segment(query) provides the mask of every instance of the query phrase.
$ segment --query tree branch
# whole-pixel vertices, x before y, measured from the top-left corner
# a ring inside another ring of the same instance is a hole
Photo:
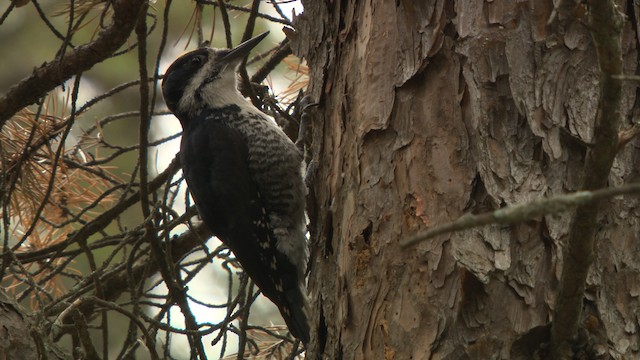
[[[101,32],[95,41],[78,47],[60,59],[56,59],[35,69],[31,75],[10,88],[0,99],[0,130],[7,120],[24,107],[34,103],[48,92],[58,86],[71,77],[89,69],[96,64],[106,59],[126,42],[135,25],[142,5],[147,2],[143,0],[118,0],[113,3],[114,12],[112,25]]]
[[[33,251],[15,254],[16,258],[24,263],[49,258],[54,254],[60,252],[60,253],[70,245],[88,238],[92,235],[102,230],[118,217],[122,212],[140,201],[140,192],[135,192],[98,216],[77,231],[73,233],[65,240],[45,248]],[[180,168],[179,157],[176,156],[172,162],[165,171],[149,182],[149,192],[157,190],[161,186],[177,172]],[[0,254],[3,257],[11,256],[11,249],[9,252]]]
[[[253,76],[250,79],[251,82],[256,83],[261,83],[275,68],[275,67],[281,63],[283,59],[292,54],[292,52],[289,41],[286,37],[272,55],[259,70],[255,72]]]
[[[601,200],[620,195],[640,193],[640,183],[632,183],[620,187],[603,189],[594,191],[583,191],[546,198],[534,200],[530,202],[500,209],[493,212],[476,215],[466,214],[454,221],[428,230],[403,241],[399,243],[404,249],[440,235],[491,224],[510,224],[534,219],[541,216],[554,214],[580,206],[592,204]]]
[[[124,292],[128,291],[128,285],[129,281],[139,282],[146,277],[149,277],[160,271],[160,265],[157,261],[149,262],[147,257],[143,257],[134,265],[129,273],[126,271],[121,271],[101,279],[104,295],[104,300],[109,301],[115,301]],[[204,241],[212,236],[211,230],[202,224],[174,238],[167,246],[171,246],[170,256],[173,264],[178,263],[185,256],[198,246],[202,246]],[[94,304],[86,303],[79,307],[81,311],[88,319],[95,309]],[[46,311],[48,315],[56,314],[62,311],[60,307],[64,308],[64,302]]]

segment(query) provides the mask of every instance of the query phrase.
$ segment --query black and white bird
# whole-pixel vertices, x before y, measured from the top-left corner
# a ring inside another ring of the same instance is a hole
[[[161,86],[167,106],[178,118],[183,128],[180,157],[185,178],[202,220],[233,252],[245,271],[266,297],[277,305],[292,335],[307,344],[309,340],[308,305],[304,276],[308,255],[306,240],[305,205],[306,190],[302,175],[302,155],[298,149],[273,120],[251,104],[237,91],[237,67],[253,48],[266,36],[268,31],[231,49],[200,48],[178,58],[167,70]]]

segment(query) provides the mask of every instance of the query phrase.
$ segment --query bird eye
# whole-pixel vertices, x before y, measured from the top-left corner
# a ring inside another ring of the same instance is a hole
[[[202,56],[196,56],[190,60],[191,65],[195,67],[199,67],[203,64],[204,60]]]

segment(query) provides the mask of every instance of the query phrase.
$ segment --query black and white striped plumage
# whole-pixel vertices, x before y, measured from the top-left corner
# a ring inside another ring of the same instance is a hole
[[[293,143],[273,121],[244,98],[237,90],[236,67],[254,46],[265,37],[265,33],[232,49],[201,48],[181,56],[167,69],[162,87],[166,103],[182,124],[183,132],[180,154],[184,175],[201,217],[214,233],[231,249],[243,268],[265,295],[277,305],[292,334],[306,344],[309,339],[309,330],[304,273],[308,256],[305,234],[305,190],[301,171],[302,155]]]

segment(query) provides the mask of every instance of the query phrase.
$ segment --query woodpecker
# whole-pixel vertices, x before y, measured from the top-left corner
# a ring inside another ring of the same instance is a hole
[[[304,276],[308,255],[306,242],[305,201],[306,190],[302,174],[302,153],[271,118],[252,105],[237,90],[237,67],[255,46],[268,35],[267,31],[231,49],[200,48],[181,56],[169,66],[162,83],[162,92],[168,108],[179,120],[183,129],[180,152],[183,174],[200,216],[213,233],[230,248],[246,272],[265,296],[277,305],[292,335],[307,344],[309,340],[308,305]]]

